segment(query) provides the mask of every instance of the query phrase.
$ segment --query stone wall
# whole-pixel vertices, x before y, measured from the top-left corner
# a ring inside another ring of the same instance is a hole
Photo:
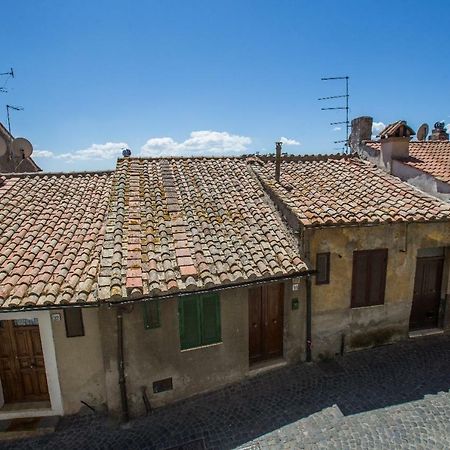
[[[408,337],[409,319],[412,302],[417,251],[422,248],[445,247],[450,246],[450,227],[445,223],[414,223],[412,224],[391,224],[372,226],[338,227],[317,229],[309,232],[309,248],[311,260],[315,263],[315,255],[319,252],[330,252],[330,284],[312,286],[313,319],[312,323],[313,337],[312,342],[313,358],[317,359],[333,357],[343,351],[350,351],[391,342]],[[350,308],[351,300],[353,257],[353,250],[388,248],[388,255],[385,300],[384,305],[355,308]],[[450,291],[448,284],[448,251],[444,271],[441,307],[441,322],[444,328],[450,327],[449,314],[445,301]]]

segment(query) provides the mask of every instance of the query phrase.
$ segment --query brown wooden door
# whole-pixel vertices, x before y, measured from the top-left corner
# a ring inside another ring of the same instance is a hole
[[[438,327],[438,324],[442,279],[443,265],[443,257],[422,257],[417,258],[413,300],[410,319],[410,330]]]
[[[38,325],[31,325],[27,322],[22,320],[12,321],[1,321],[0,336],[0,376],[2,381],[3,393],[6,403],[35,401],[48,400],[49,398],[44,361]]]
[[[250,362],[254,362],[280,356],[283,354],[283,284],[272,284],[259,287],[251,288],[249,292],[249,354]]]

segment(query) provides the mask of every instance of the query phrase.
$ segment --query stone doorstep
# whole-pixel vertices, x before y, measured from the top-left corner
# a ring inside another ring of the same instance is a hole
[[[409,338],[415,338],[428,336],[439,335],[444,334],[444,330],[440,328],[430,328],[432,329],[427,329],[412,331],[409,332]]]
[[[258,362],[250,365],[249,370],[247,374],[248,377],[252,377],[269,371],[283,367],[287,365],[287,361],[282,357],[277,357],[279,358],[270,359]]]
[[[54,432],[61,416],[46,416],[44,417],[16,418],[0,421],[0,441],[5,440],[19,439],[40,436]]]

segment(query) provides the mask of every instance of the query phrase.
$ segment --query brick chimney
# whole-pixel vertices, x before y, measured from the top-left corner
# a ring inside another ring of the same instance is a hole
[[[411,136],[415,135],[415,131],[407,125],[406,121],[398,121],[387,126],[379,135],[381,146],[381,162],[389,172],[391,172],[392,166],[392,160],[399,159],[399,160],[409,158],[409,143],[411,139]]]
[[[349,140],[352,153],[358,153],[364,141],[370,140],[372,135],[372,130],[373,118],[369,116],[364,116],[353,119],[351,123],[351,132]]]
[[[429,136],[429,140],[434,141],[448,141],[449,139],[449,135],[445,126],[445,122],[437,122],[434,124],[434,128],[430,137]]]

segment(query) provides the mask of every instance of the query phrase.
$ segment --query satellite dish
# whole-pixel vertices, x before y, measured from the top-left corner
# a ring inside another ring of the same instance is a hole
[[[12,151],[14,155],[14,156],[22,158],[27,158],[31,156],[33,149],[32,145],[28,140],[24,138],[18,137],[13,140],[12,145]]]
[[[429,127],[428,124],[424,123],[419,128],[416,135],[418,140],[421,141],[425,141],[429,131]]]
[[[0,138],[0,156],[2,156],[6,154],[7,150],[7,144],[5,140],[1,137]]]

